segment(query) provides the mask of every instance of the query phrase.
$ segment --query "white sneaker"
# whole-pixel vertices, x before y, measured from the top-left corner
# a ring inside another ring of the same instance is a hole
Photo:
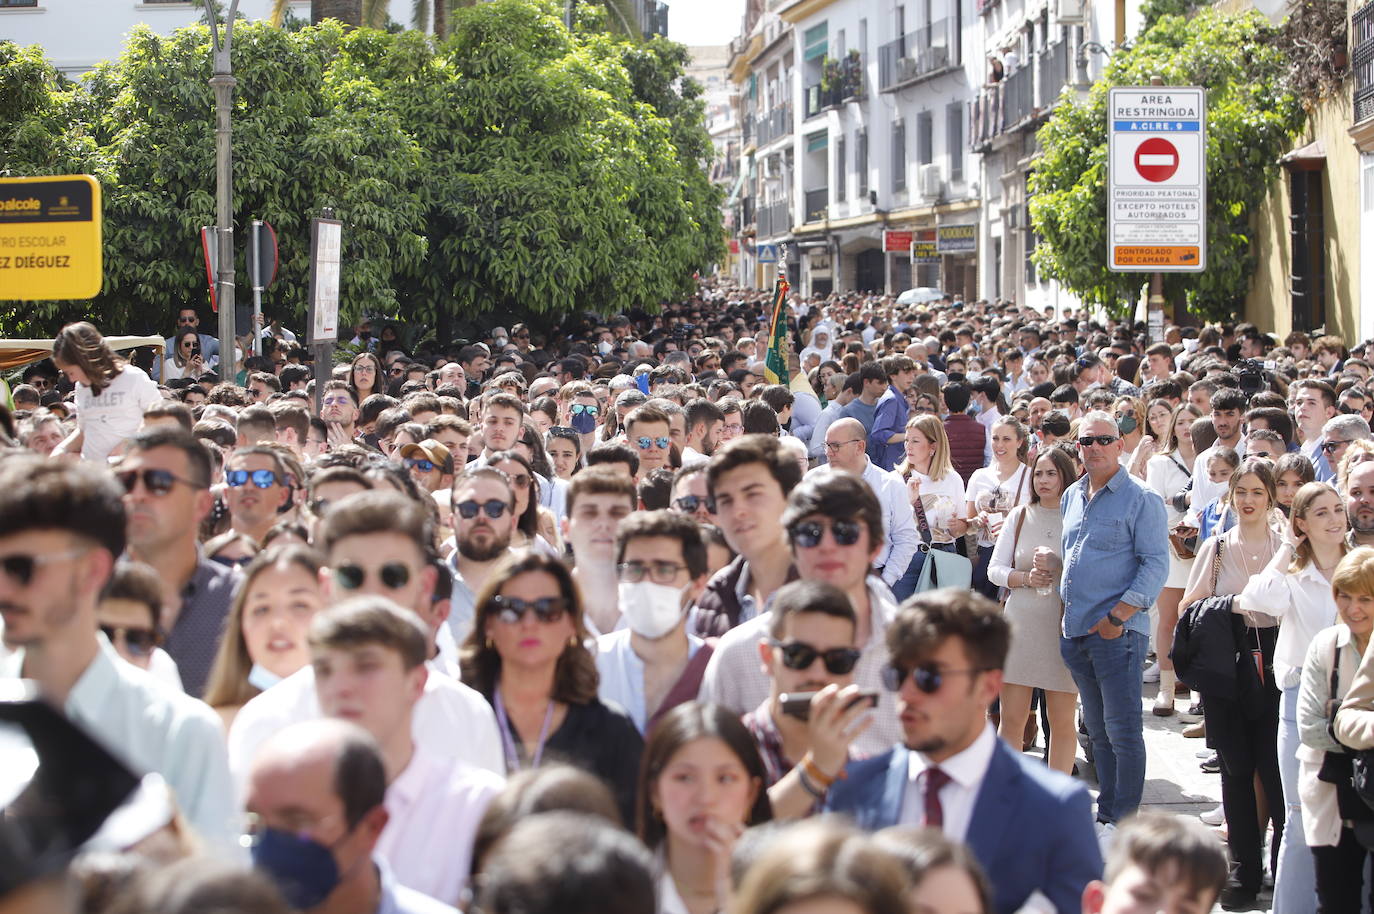
[[[1215,827],[1223,824],[1225,820],[1223,807],[1220,805],[1211,810],[1200,814],[1199,818],[1204,824]]]
[[[1117,827],[1115,823],[1109,823],[1097,822],[1095,826],[1101,854],[1104,859],[1107,858]]]
[[[1160,679],[1160,666],[1158,662],[1155,662],[1144,671],[1143,680],[1146,683],[1157,683]]]

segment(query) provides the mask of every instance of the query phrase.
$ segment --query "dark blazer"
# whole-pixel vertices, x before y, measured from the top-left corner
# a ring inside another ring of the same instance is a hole
[[[994,909],[1001,914],[1013,914],[1037,890],[1050,899],[1060,914],[1080,914],[1082,893],[1087,883],[1102,876],[1103,865],[1093,823],[1090,795],[1082,784],[1016,752],[999,739],[975,801],[966,841],[993,885]],[[827,796],[825,810],[851,815],[860,827],[874,830],[898,824],[908,783],[909,750],[900,745],[882,755],[849,764],[846,777],[834,785]]]

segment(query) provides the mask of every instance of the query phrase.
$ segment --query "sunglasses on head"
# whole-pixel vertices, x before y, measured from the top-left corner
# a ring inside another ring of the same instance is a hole
[[[819,546],[828,528],[837,546],[850,546],[858,541],[861,527],[859,521],[845,520],[837,520],[828,525],[821,522],[806,522],[793,525],[790,531],[792,542],[800,548],[813,548]]]
[[[576,429],[570,427],[560,426],[551,426],[548,430],[549,437],[564,438],[570,440],[578,440],[579,434]]]
[[[132,493],[141,479],[146,490],[151,494],[157,496],[166,496],[178,482],[194,488],[202,488],[188,480],[184,480],[167,470],[150,468],[139,470],[128,470],[116,473],[116,478],[123,487],[126,493]]]
[[[129,653],[137,657],[144,657],[149,655],[156,646],[161,642],[157,632],[151,629],[131,628],[101,625],[100,629],[112,644],[116,644],[121,637]]]
[[[1105,447],[1119,440],[1118,436],[1110,435],[1099,435],[1093,436],[1081,436],[1077,439],[1079,446],[1085,448],[1095,444]]]
[[[89,550],[84,548],[76,548],[53,553],[45,553],[40,555],[14,554],[0,558],[0,572],[2,572],[21,587],[28,587],[37,568],[50,562],[79,557]]]
[[[422,458],[404,458],[403,463],[407,470],[418,468],[421,472],[426,473],[432,472],[435,468],[436,464],[431,460]]]
[[[861,656],[861,652],[853,648],[834,648],[824,651],[819,651],[812,646],[803,642],[784,642],[771,638],[769,644],[780,651],[783,664],[787,668],[799,671],[809,669],[819,657],[823,662],[825,668],[831,675],[844,675],[852,672]]]
[[[898,692],[909,675],[913,684],[918,690],[926,694],[933,694],[939,691],[946,677],[961,674],[975,675],[986,670],[979,668],[974,668],[959,670],[945,670],[937,667],[919,666],[909,671],[895,664],[884,665],[881,674],[882,682],[887,691]]]
[[[379,578],[384,587],[390,590],[396,590],[406,586],[410,582],[411,573],[409,568],[401,562],[390,562],[382,565],[378,571]],[[345,590],[355,590],[363,586],[368,574],[367,570],[358,564],[347,563],[337,566],[333,571],[335,580]]]
[[[226,471],[225,476],[227,484],[232,488],[244,487],[250,480],[255,487],[261,489],[266,489],[278,484],[278,476],[274,471],[265,469],[251,470],[240,469]]]
[[[493,600],[497,618],[504,623],[513,624],[521,622],[529,613],[533,613],[537,621],[544,623],[551,623],[560,620],[567,611],[566,601],[561,596],[540,598],[530,601],[498,594]]]
[[[587,414],[595,417],[599,412],[599,406],[586,404],[574,403],[570,409],[571,415],[576,415]]]
[[[675,499],[673,504],[680,512],[688,514],[694,513],[700,508],[704,508],[708,514],[716,514],[715,500],[709,496],[686,495]]]
[[[489,519],[499,519],[512,507],[499,499],[491,499],[480,503],[475,500],[471,500],[455,503],[453,507],[463,519],[474,519],[481,510]]]

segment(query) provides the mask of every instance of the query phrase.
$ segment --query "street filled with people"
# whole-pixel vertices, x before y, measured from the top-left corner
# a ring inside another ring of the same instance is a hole
[[[168,313],[165,346],[119,351],[88,321],[63,326],[48,356],[17,372],[0,423],[0,912],[238,912],[564,914],[1014,914],[1238,910],[1357,912],[1374,901],[1374,651],[1374,344],[1295,332],[1281,339],[1249,324],[1172,325],[1150,339],[1144,323],[949,297],[914,307],[857,292],[805,297],[703,281],[695,297],[651,313],[579,314],[442,341],[380,316],[341,331],[335,364],[323,364],[272,314],[227,358],[194,306]],[[1180,721],[1219,782],[1220,806],[1197,816],[1145,808],[1147,717]]]

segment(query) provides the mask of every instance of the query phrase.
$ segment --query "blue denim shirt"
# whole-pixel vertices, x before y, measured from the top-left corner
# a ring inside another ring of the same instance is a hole
[[[1161,499],[1122,467],[1090,501],[1088,494],[1089,478],[1085,475],[1067,489],[1062,499],[1064,568],[1060,588],[1064,605],[1063,634],[1067,637],[1085,636],[1119,601],[1141,608],[1126,621],[1126,629],[1149,635],[1149,615],[1144,611],[1157,599],[1168,573],[1166,512]]]

